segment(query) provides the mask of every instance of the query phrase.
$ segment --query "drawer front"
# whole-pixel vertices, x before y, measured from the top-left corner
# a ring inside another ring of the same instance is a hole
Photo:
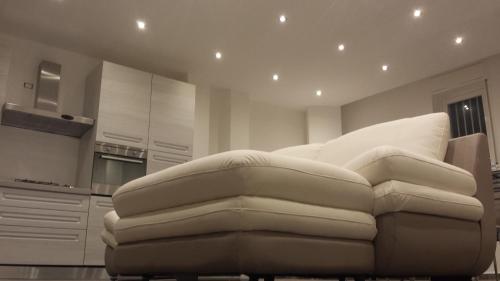
[[[113,206],[112,201],[110,197],[95,196],[91,196],[90,203],[88,226],[86,241],[85,252],[85,256],[84,265],[91,265],[100,266],[104,265],[105,244],[101,239],[100,235],[104,228],[104,215],[109,212],[113,210]]]
[[[0,188],[0,206],[6,206],[30,208],[43,209],[72,211],[83,212],[88,212],[89,202],[89,195],[80,195],[61,193],[26,190],[22,189],[6,188]]]
[[[185,163],[191,160],[192,158],[188,156],[179,155],[170,153],[154,151],[155,150],[148,150],[147,169],[147,175],[170,167],[181,164]]]
[[[86,230],[60,229],[30,227],[9,226],[0,225],[0,260],[0,264],[19,264],[42,265],[83,265],[84,249],[86,234]]]
[[[91,195],[89,213],[88,227],[90,228],[92,227],[102,229],[104,228],[104,215],[109,212],[113,210],[113,204],[111,198],[112,197],[92,196]]]
[[[81,212],[54,210],[23,208],[4,206],[0,206],[0,225],[24,226],[37,227],[62,228],[77,229],[86,229],[87,225],[87,213]]]

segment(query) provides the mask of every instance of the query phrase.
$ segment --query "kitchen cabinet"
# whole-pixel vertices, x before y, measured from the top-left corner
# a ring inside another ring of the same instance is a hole
[[[84,265],[100,266],[104,265],[105,244],[101,239],[101,233],[104,229],[104,215],[113,210],[113,206],[111,197],[97,196],[92,195],[90,199],[90,203],[88,224],[86,240]]]
[[[170,167],[190,161],[193,158],[190,156],[188,156],[157,151],[152,150],[148,150],[147,167],[147,175]]]
[[[97,128],[96,141],[106,142],[143,149],[147,149],[148,139],[149,117],[151,92],[151,84],[152,74],[127,67],[107,62],[103,62],[100,84],[99,103],[97,118]]]
[[[89,202],[89,195],[84,195],[30,190],[4,187],[0,187],[0,253],[0,264],[25,264],[48,265],[83,265]]]
[[[195,86],[187,83],[170,79],[153,74],[152,83],[150,121],[148,148],[153,150],[188,156],[192,156],[193,144],[194,118],[195,102]]]

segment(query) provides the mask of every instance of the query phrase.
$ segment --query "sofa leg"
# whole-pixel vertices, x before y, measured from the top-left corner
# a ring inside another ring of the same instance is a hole
[[[141,281],[150,281],[152,277],[153,276],[148,275],[144,275],[142,276],[141,277]]]
[[[365,281],[365,276],[354,276],[354,281]]]
[[[259,281],[259,276],[255,275],[248,275],[249,277],[249,281]]]
[[[436,277],[431,277],[431,281],[472,281],[472,277],[470,276],[434,276]]]
[[[274,281],[275,277],[271,275],[272,276],[264,276],[264,281]]]
[[[198,275],[196,274],[182,274],[180,275],[176,275],[175,278],[178,281],[198,281]]]
[[[338,281],[346,281],[346,277],[344,276],[340,276],[339,278],[338,276]]]

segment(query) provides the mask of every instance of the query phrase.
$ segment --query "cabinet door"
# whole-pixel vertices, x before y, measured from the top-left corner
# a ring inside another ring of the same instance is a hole
[[[183,155],[192,156],[193,136],[195,101],[195,89],[194,85],[178,81],[155,75],[153,74],[152,89],[149,140],[148,145],[148,149],[173,153]]]
[[[192,158],[189,156],[185,156],[177,154],[162,152],[152,150],[148,150],[147,169],[147,175],[170,167],[190,161]]]
[[[147,148],[151,91],[151,82],[152,74],[107,62],[103,64],[98,116],[96,141],[107,142],[144,149]]]
[[[60,228],[79,229],[85,230],[87,227],[87,212],[81,212],[67,211],[43,209],[25,208],[2,206],[0,204],[0,225],[32,226],[35,227]]]
[[[66,229],[61,229],[42,227],[27,227],[0,225],[0,248],[1,252],[0,259],[0,264],[22,264],[45,265],[82,265],[83,263],[86,230]]]
[[[104,260],[105,248],[106,246],[102,240],[100,235],[104,228],[104,215],[108,212],[113,210],[113,206],[112,202],[111,197],[95,196],[91,196],[90,202],[88,226],[87,233],[85,249],[85,254],[84,265],[96,265],[100,266],[104,265]]]

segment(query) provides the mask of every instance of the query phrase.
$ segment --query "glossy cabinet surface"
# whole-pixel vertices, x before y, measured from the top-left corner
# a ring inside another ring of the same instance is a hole
[[[176,154],[151,150],[148,150],[147,169],[147,175],[164,169],[190,161],[192,158],[189,156],[187,156]]]
[[[0,253],[0,264],[24,264],[47,265],[82,265],[84,257],[89,201],[89,196],[64,193],[37,191],[22,189],[0,187]]]
[[[192,156],[193,142],[195,99],[195,86],[190,84],[170,79],[153,74],[152,85],[151,102],[150,123],[148,149],[182,155]]]
[[[147,148],[148,138],[149,118],[152,74],[127,67],[107,62],[104,62],[102,68],[102,74],[97,122],[97,131],[96,140],[98,141],[111,143],[145,149]]]
[[[93,265],[100,266],[104,265],[104,259],[105,245],[100,236],[104,228],[104,215],[108,212],[113,210],[113,206],[112,202],[111,197],[96,196],[92,195],[90,199],[90,203],[88,225],[85,250],[85,254],[84,265]]]

